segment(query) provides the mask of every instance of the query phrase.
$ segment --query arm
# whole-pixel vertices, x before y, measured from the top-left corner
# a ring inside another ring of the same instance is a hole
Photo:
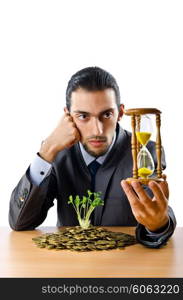
[[[35,179],[32,175],[32,169],[28,168],[26,174],[22,177],[20,181],[12,193],[10,201],[9,214],[9,223],[12,229],[17,230],[22,230],[33,229],[41,224],[45,220],[48,211],[51,206],[53,206],[53,202],[57,195],[57,184],[55,172],[53,167],[49,168],[49,164],[52,164],[58,153],[64,149],[70,147],[79,140],[80,136],[78,131],[73,121],[71,116],[65,113],[55,130],[54,130],[41,146],[39,153],[40,157],[48,164],[48,168],[46,168],[48,172],[47,176],[42,180],[41,181],[39,177],[37,182],[33,179]],[[33,167],[33,171],[35,171],[35,166],[30,166]]]
[[[21,179],[16,187],[12,193],[10,201],[9,214],[9,222],[12,229],[17,230],[28,230],[33,229],[41,224],[45,219],[49,208],[53,205],[53,201],[56,196],[56,182],[53,170],[50,175],[43,180],[39,186],[32,183],[30,178],[29,171],[29,167],[25,174]]]

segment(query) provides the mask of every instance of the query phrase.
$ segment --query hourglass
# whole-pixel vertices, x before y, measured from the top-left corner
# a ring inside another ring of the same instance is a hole
[[[148,184],[149,180],[154,180],[158,182],[166,179],[166,175],[162,174],[161,157],[161,149],[162,151],[161,140],[160,128],[161,122],[160,116],[161,112],[155,108],[137,108],[135,109],[131,109],[125,110],[125,114],[131,117],[132,135],[131,140],[131,144],[133,163],[133,177],[126,180],[130,183],[132,180],[136,180],[144,184]],[[155,171],[155,165],[151,154],[147,148],[147,146],[151,138],[153,132],[152,115],[156,115],[156,126],[157,130],[156,141],[154,144],[155,149],[156,147],[157,167]]]
[[[154,173],[154,162],[150,153],[146,147],[151,137],[152,133],[152,125],[150,117],[147,115],[142,115],[140,119],[140,126],[137,126],[136,131],[137,142],[141,144],[141,150],[138,152],[137,159],[138,176],[143,179],[147,179],[148,177]]]

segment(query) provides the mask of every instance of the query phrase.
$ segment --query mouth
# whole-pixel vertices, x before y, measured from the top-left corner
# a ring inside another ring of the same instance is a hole
[[[91,140],[90,139],[89,144],[97,148],[98,147],[99,147],[105,144],[105,142],[100,140]]]

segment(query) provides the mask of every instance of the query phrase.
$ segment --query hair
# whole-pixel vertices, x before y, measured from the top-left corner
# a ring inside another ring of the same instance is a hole
[[[82,88],[88,91],[102,91],[109,88],[113,89],[115,93],[116,99],[116,103],[119,110],[120,102],[120,94],[119,87],[114,77],[108,72],[98,67],[88,67],[83,69],[82,69],[74,74],[69,81],[68,84],[66,91],[66,105],[69,111],[70,111],[71,103],[71,96],[72,92],[77,90],[78,88]]]

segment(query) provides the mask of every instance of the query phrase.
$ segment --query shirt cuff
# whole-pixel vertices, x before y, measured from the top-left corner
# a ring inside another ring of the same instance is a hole
[[[46,161],[39,156],[39,154],[37,154],[37,155],[34,159],[30,166],[30,168],[29,175],[32,182],[34,184],[38,186],[39,186],[44,179],[50,174],[52,168],[52,164]]]
[[[147,233],[147,235],[153,237],[157,237],[157,238],[165,234],[169,231],[170,225],[170,217],[168,221],[168,222],[165,228],[164,226],[162,230],[163,231],[153,232],[149,230],[145,227],[145,229]]]

